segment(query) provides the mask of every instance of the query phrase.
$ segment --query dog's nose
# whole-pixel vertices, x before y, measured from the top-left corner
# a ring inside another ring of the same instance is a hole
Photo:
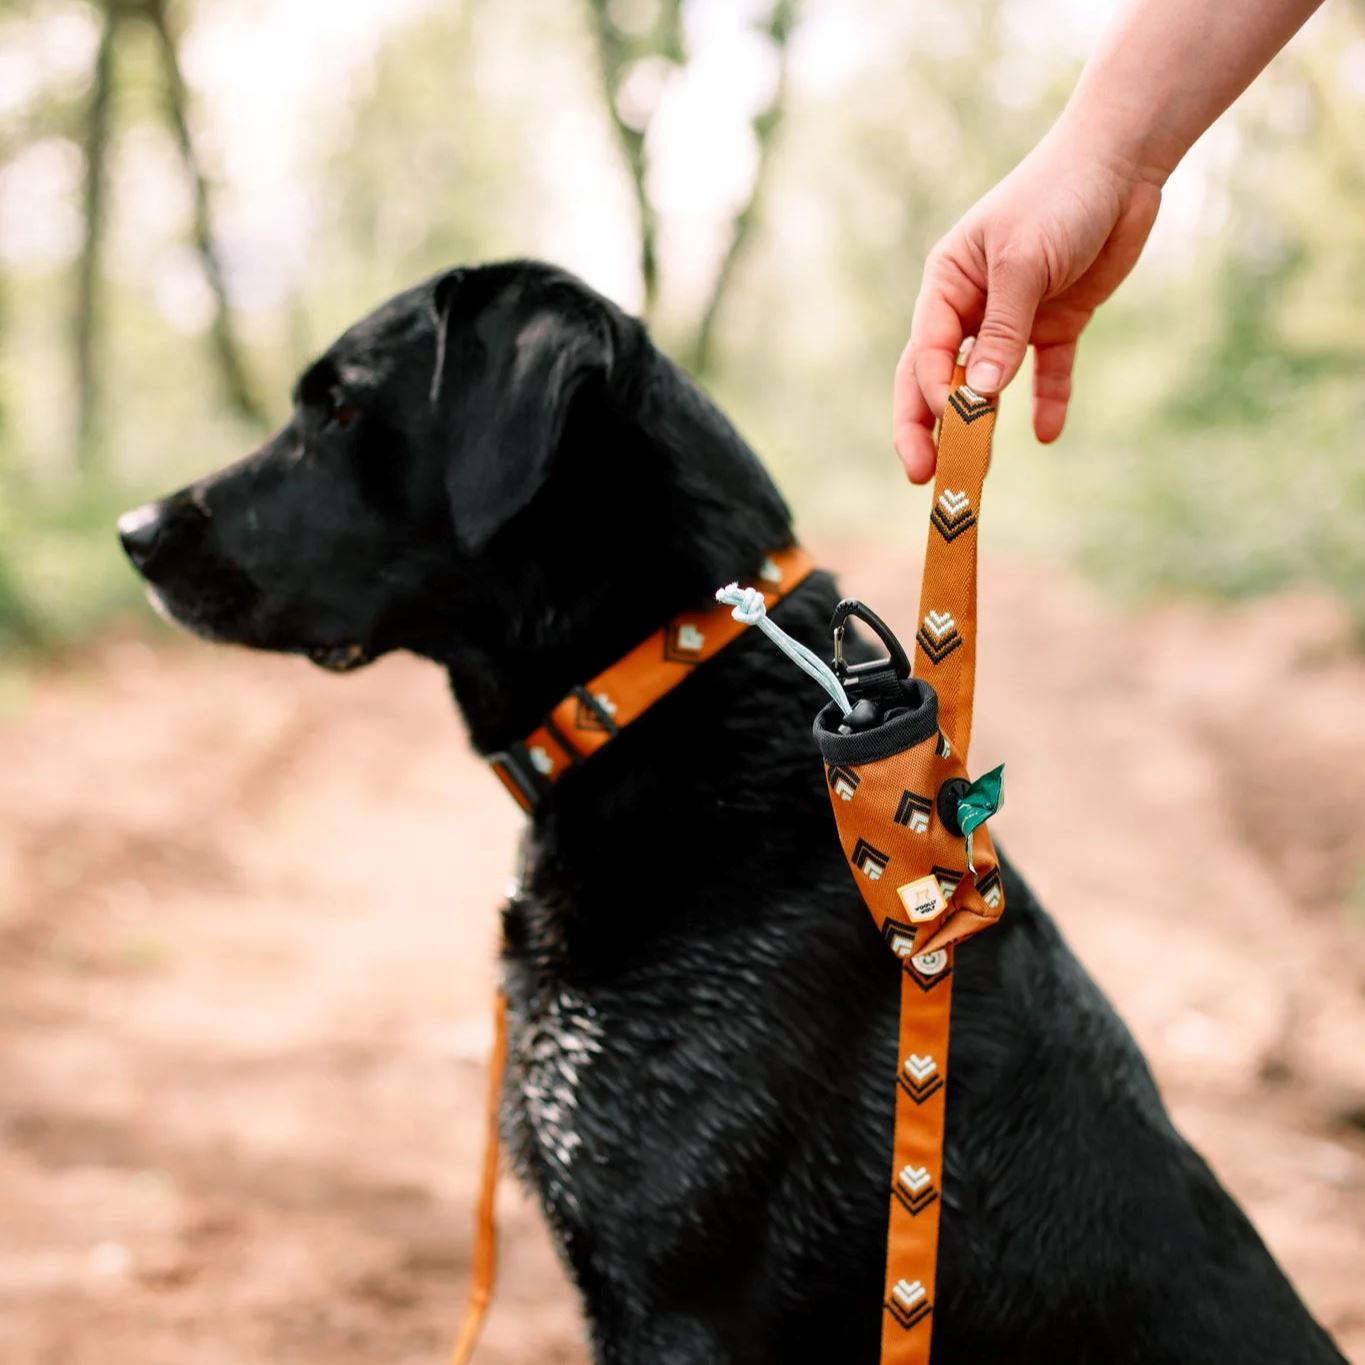
[[[159,505],[154,503],[145,505],[125,513],[118,519],[117,528],[121,543],[133,564],[140,570],[145,569],[153,554],[163,531],[163,521]]]

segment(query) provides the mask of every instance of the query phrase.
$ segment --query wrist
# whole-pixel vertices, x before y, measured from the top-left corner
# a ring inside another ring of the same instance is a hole
[[[1097,88],[1097,83],[1082,80],[1053,129],[1055,134],[1090,160],[1096,160],[1130,183],[1146,183],[1161,189],[1192,143],[1193,139],[1184,137],[1177,129],[1163,127],[1153,121],[1150,109],[1133,100]]]

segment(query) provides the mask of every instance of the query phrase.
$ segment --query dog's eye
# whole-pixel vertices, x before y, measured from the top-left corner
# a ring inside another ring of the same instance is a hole
[[[327,416],[327,421],[342,429],[349,427],[358,415],[358,408],[338,389],[333,389],[329,395],[329,406]]]

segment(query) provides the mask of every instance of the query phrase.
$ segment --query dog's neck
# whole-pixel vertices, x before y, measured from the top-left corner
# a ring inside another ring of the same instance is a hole
[[[809,731],[824,697],[819,689],[755,630],[747,633],[703,665],[604,748],[563,777],[538,806],[531,824],[537,863],[552,867],[557,886],[568,876],[578,888],[580,906],[593,906],[591,921],[576,927],[592,938],[622,944],[654,932],[639,916],[641,887],[661,909],[686,907],[689,922],[722,908],[693,902],[713,900],[706,888],[747,885],[750,878],[770,877],[771,826],[801,827],[812,820],[823,833],[829,817],[819,758]],[[775,622],[818,653],[829,654],[828,620],[839,593],[829,575],[818,571],[773,610]],[[508,800],[490,772],[489,799]],[[574,924],[559,926],[573,936]]]
[[[474,572],[474,587],[456,586],[463,602],[456,646],[421,650],[444,664],[476,749],[487,755],[523,738],[571,688],[589,680],[680,611],[708,603],[717,586],[753,574],[767,554],[792,540],[788,511],[759,462],[725,418],[676,366],[653,350],[627,390],[610,391],[578,405],[565,430],[550,477],[533,505],[495,540]]]
[[[524,738],[571,688],[590,680],[681,611],[710,603],[717,586],[754,575],[767,555],[793,540],[788,511],[760,463],[726,419],[673,364],[654,352],[631,390],[583,408],[568,425],[550,480],[527,514],[496,543],[476,635],[480,643],[446,660],[455,696],[477,749],[487,755]],[[535,814],[534,827],[539,852],[581,881],[658,876],[653,862],[667,847],[674,892],[716,881],[712,862],[733,862],[735,840],[762,840],[765,821],[790,815],[827,821],[817,754],[805,742],[822,693],[754,630],[722,650],[591,758],[563,777]],[[829,576],[817,572],[775,608],[774,620],[821,656],[829,653],[828,623],[838,592]],[[510,800],[489,773],[489,799]]]

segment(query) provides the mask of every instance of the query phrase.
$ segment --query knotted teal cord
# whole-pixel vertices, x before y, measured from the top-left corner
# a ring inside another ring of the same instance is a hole
[[[756,625],[785,654],[805,672],[819,683],[840,708],[845,716],[852,710],[846,693],[838,679],[828,665],[809,649],[777,626],[767,615],[763,594],[756,588],[741,588],[733,582],[715,592],[717,602],[734,607],[732,618],[746,625]]]

